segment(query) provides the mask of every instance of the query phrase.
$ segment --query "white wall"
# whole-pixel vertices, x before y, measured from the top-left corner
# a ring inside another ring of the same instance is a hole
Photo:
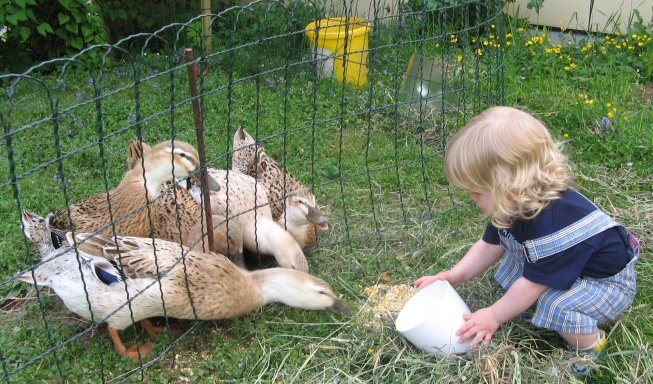
[[[539,14],[527,8],[528,0],[515,0],[506,4],[505,12],[512,14],[518,14],[523,17],[527,17],[532,24],[586,31],[613,33],[617,30],[625,33],[632,16],[634,8],[638,10],[643,18],[646,25],[652,21],[653,13],[653,0],[595,0],[591,15],[591,26],[590,23],[590,8],[591,0],[544,0],[544,6],[540,9]],[[377,3],[377,14],[380,18],[396,14],[399,0],[325,0],[327,5],[327,15],[331,17],[344,16],[345,4],[351,15],[357,17],[363,17],[371,20],[374,16],[373,3]]]
[[[595,0],[593,9],[591,11],[591,23],[590,19],[590,0],[544,0],[544,6],[540,9],[539,14],[532,10],[527,9],[528,0],[515,0],[511,3],[507,3],[504,11],[510,14],[517,14],[528,19],[532,24],[561,28],[565,28],[577,30],[612,33],[618,31],[626,33],[634,9],[638,10],[643,18],[646,26],[651,22],[653,14],[653,0]]]
[[[345,7],[348,13],[355,17],[360,17],[372,20],[375,15],[379,18],[390,16],[396,14],[398,0],[327,0],[327,16],[332,17],[345,16]],[[374,6],[375,2],[377,10],[375,14]]]

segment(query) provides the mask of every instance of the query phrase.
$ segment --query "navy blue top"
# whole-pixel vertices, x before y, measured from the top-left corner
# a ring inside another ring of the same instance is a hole
[[[525,262],[523,277],[530,281],[556,289],[566,290],[570,288],[578,277],[585,277],[602,278],[611,276],[621,271],[628,263],[630,258],[625,242],[615,226],[598,234],[566,250],[539,260],[534,263]],[[561,193],[561,198],[553,201],[535,218],[531,220],[525,220],[517,219],[511,228],[505,229],[498,229],[489,223],[482,239],[486,242],[492,244],[500,244],[499,231],[508,236],[513,235],[514,239],[522,243],[527,240],[532,240],[549,235],[581,219],[596,209],[586,198],[572,188]]]

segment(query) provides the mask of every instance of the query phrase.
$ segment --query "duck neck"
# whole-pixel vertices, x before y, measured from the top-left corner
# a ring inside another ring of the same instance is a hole
[[[168,169],[164,169],[161,167],[151,167],[146,165],[144,173],[142,166],[137,166],[130,171],[132,173],[129,178],[131,182],[139,182],[142,186],[144,183],[147,193],[148,199],[152,200],[161,194],[161,186],[166,182],[172,179],[172,172]]]
[[[290,305],[292,295],[289,289],[292,285],[288,278],[287,274],[293,272],[291,270],[280,268],[269,268],[267,269],[253,271],[252,274],[260,289],[263,301],[263,305],[271,303],[282,303]]]
[[[294,227],[299,226],[305,224],[305,218],[304,220],[292,209],[288,209],[288,207],[292,207],[292,206],[289,200],[291,198],[287,198],[285,202],[286,208],[282,213],[277,221],[285,229],[285,223],[289,227]]]

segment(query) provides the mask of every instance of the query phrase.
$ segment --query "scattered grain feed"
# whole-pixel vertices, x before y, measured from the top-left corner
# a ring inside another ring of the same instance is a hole
[[[416,287],[406,284],[395,285],[383,284],[379,284],[367,287],[362,292],[369,298],[363,307],[363,314],[369,314],[370,326],[376,326],[393,324],[398,314],[405,304],[418,290]]]

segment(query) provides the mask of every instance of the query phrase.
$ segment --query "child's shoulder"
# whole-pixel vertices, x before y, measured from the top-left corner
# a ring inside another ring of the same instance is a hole
[[[570,189],[562,192],[559,199],[554,201],[545,208],[531,224],[531,236],[544,236],[564,228],[582,219],[598,208],[592,202],[576,190]]]
[[[578,220],[597,209],[596,205],[586,197],[574,189],[570,188],[560,193],[560,199],[553,201],[547,208],[552,211],[556,212],[557,215],[569,216],[576,219],[574,221]]]

